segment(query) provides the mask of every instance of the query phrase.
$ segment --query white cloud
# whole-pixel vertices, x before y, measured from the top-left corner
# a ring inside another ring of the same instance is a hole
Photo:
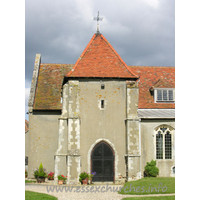
[[[159,3],[159,0],[143,0],[145,3],[154,8],[157,8]]]

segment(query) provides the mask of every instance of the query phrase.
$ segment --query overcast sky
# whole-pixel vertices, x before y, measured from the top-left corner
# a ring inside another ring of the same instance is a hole
[[[41,54],[41,63],[59,63],[74,64],[96,31],[97,23],[92,18],[96,16],[99,10],[100,16],[104,18],[100,25],[100,31],[123,59],[127,65],[165,66],[175,66],[175,0],[103,0],[99,1],[89,0],[52,0],[38,0],[30,1],[26,0],[25,3],[25,112],[29,111],[27,105],[31,83],[35,57],[37,53]],[[25,118],[28,119],[28,114]]]

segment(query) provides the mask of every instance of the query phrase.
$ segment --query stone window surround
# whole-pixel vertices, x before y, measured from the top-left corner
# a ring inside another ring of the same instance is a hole
[[[174,153],[173,144],[174,143],[173,139],[174,133],[174,129],[173,127],[169,125],[163,124],[164,125],[160,125],[154,129],[154,136],[153,134],[154,138],[154,154],[155,158],[154,158],[155,160],[166,161],[172,161],[174,156],[173,153]],[[157,159],[156,156],[156,134],[158,134],[158,130],[159,132],[160,128],[163,128],[163,127],[167,129],[163,132],[165,133],[160,133],[164,135],[163,136],[168,132],[166,131],[169,131],[171,135],[171,159],[165,159],[165,137],[163,137],[163,159]]]

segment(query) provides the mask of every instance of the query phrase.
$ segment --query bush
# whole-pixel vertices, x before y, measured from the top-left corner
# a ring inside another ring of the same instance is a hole
[[[145,175],[149,177],[155,177],[159,174],[159,170],[156,166],[156,160],[154,161],[153,159],[151,162],[147,162],[146,166],[145,167]]]
[[[46,171],[43,167],[42,162],[39,167],[38,176],[39,177],[45,177],[46,178],[47,177],[47,173],[44,171]]]
[[[66,177],[63,175],[59,175],[58,178],[58,180],[62,180],[65,181],[67,179],[67,175]]]
[[[41,177],[45,177],[46,179],[47,176],[46,169],[44,169],[42,163],[41,163],[39,167],[39,170],[38,168],[34,170],[34,177],[36,178]]]
[[[89,178],[89,174],[85,172],[82,172],[79,176],[79,181],[82,182],[82,180],[87,179],[85,178]]]

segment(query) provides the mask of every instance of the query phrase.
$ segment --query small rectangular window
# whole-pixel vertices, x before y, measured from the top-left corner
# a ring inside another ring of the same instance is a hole
[[[101,89],[105,89],[105,85],[103,84],[101,84]]]
[[[160,101],[174,101],[174,90],[162,89],[157,89],[156,92],[155,100],[156,99],[155,101],[159,102]]]
[[[28,165],[28,156],[25,156],[25,166]]]
[[[104,108],[104,100],[101,100],[101,108]]]

